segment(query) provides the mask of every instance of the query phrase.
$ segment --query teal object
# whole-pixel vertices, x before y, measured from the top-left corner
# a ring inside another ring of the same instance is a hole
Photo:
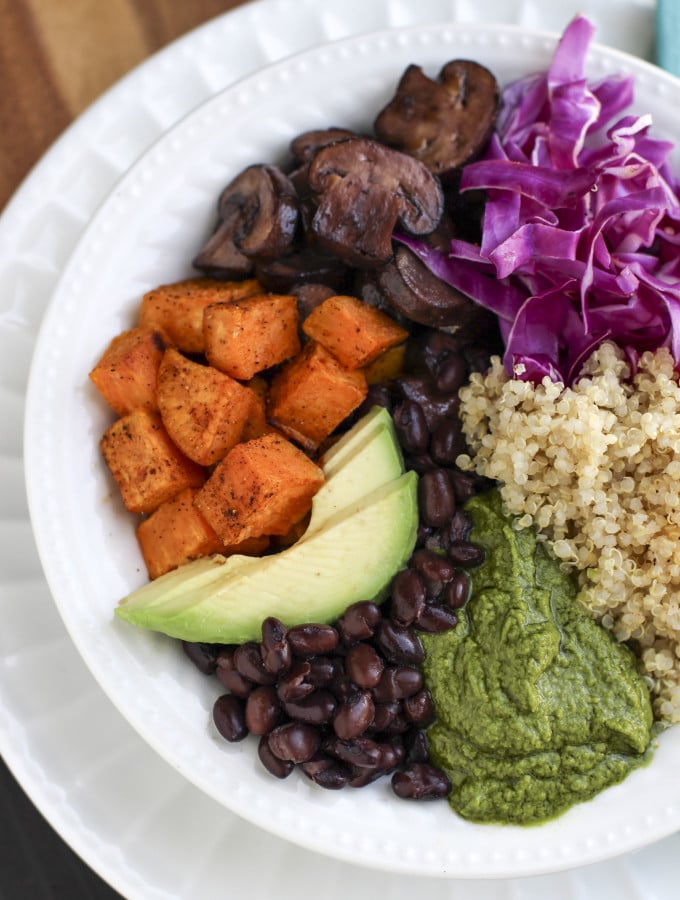
[[[656,23],[656,64],[673,75],[680,77],[680,0],[657,0]]]

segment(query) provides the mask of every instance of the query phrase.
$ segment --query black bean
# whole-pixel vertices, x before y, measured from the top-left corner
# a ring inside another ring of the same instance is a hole
[[[407,376],[396,379],[396,386],[405,398],[413,401],[419,404],[425,416],[429,432],[433,432],[444,419],[458,417],[460,402],[456,394],[443,394],[436,389],[433,379],[420,376]]]
[[[456,500],[462,507],[477,491],[477,483],[475,477],[470,474],[454,470],[451,474],[451,478]]]
[[[421,730],[409,732],[404,738],[404,742],[406,753],[406,762],[409,764],[419,762],[429,762],[429,742],[426,732]]]
[[[357,737],[350,740],[344,740],[337,737],[331,737],[324,742],[324,748],[327,753],[348,764],[362,767],[375,767],[380,764],[381,756],[380,746],[370,738],[364,737]]]
[[[438,532],[421,522],[419,521],[416,538],[416,547],[420,548],[426,546],[433,538],[436,534],[437,540],[442,541]]]
[[[423,547],[415,551],[411,558],[409,565],[419,573],[424,582],[426,591],[426,599],[431,602],[440,595],[445,585],[449,583],[456,575],[456,569],[448,558],[442,553],[438,553]]]
[[[383,733],[388,736],[406,735],[413,727],[413,723],[408,720],[405,715],[402,707],[400,710],[385,728]]]
[[[482,347],[473,347],[469,346],[464,349],[464,354],[469,372],[478,372],[483,373],[489,368],[490,360],[490,353],[489,349]]]
[[[281,705],[276,690],[273,686],[258,686],[247,698],[245,706],[245,722],[250,733],[257,735],[266,735],[278,724],[281,714]]]
[[[446,585],[443,597],[445,603],[452,609],[460,609],[467,601],[470,591],[470,581],[468,575],[462,571],[457,571],[450,583]]]
[[[312,693],[315,689],[315,685],[308,681],[307,679],[311,671],[311,664],[307,661],[297,661],[291,668],[277,683],[277,693],[282,702],[292,702],[300,700]]]
[[[319,689],[300,699],[284,703],[284,710],[292,719],[312,725],[321,725],[330,721],[336,708],[337,703],[335,697],[328,691]]]
[[[409,455],[407,459],[407,468],[412,470],[421,475],[434,469],[437,467],[432,457],[426,453],[415,455]]]
[[[333,728],[337,736],[345,741],[359,736],[365,732],[373,720],[375,711],[374,699],[368,691],[357,691],[336,709],[333,719]]]
[[[460,424],[457,420],[445,419],[437,426],[432,435],[429,447],[429,454],[435,464],[449,466],[453,465],[458,456],[466,451],[466,445]]]
[[[364,643],[359,643],[354,645],[348,650],[345,661],[345,671],[352,682],[363,688],[372,688],[379,682],[384,666],[384,661],[370,644]]]
[[[227,741],[234,742],[242,740],[248,735],[248,729],[245,722],[244,705],[242,700],[232,694],[222,694],[215,702],[213,706],[213,721],[218,731]]]
[[[470,517],[464,510],[457,508],[447,528],[447,544],[453,541],[467,541],[470,535],[472,528],[472,522]],[[450,476],[455,479],[455,472]]]
[[[290,722],[285,724],[278,726],[269,734],[268,741],[271,751],[277,758],[295,763],[302,763],[312,758],[319,749],[321,742],[321,736],[319,730],[311,725],[299,722]]]
[[[349,645],[372,637],[378,624],[380,623],[382,616],[380,609],[377,605],[369,601],[359,601],[349,607],[336,623],[336,625],[344,643]]]
[[[349,677],[343,671],[334,678],[329,687],[330,691],[338,701],[343,702],[345,701],[356,692],[356,686]]]
[[[448,547],[447,553],[452,562],[466,568],[476,567],[482,564],[485,558],[485,553],[482,547],[467,541],[452,541]]]
[[[393,580],[391,588],[391,616],[394,621],[403,626],[411,625],[418,617],[425,607],[427,598],[425,585],[419,573],[413,567],[399,571]]]
[[[353,768],[351,777],[349,782],[349,786],[355,788],[365,787],[382,777],[387,771],[380,765],[369,767],[361,767],[357,766]]]
[[[445,527],[452,518],[456,505],[456,498],[448,470],[439,468],[424,473],[419,479],[418,488],[419,507],[422,520],[425,524],[437,528]]]
[[[378,703],[387,703],[408,697],[416,693],[423,687],[423,675],[418,669],[408,666],[393,666],[385,669],[378,684],[373,690],[373,696]]]
[[[305,775],[318,785],[326,789],[335,790],[345,787],[349,782],[351,774],[347,766],[332,757],[319,753],[307,762],[302,763],[301,768]]]
[[[336,677],[342,676],[342,660],[326,656],[311,657],[306,663],[308,670],[306,681],[315,687],[329,687]]]
[[[280,759],[272,753],[267,736],[263,736],[258,745],[258,755],[263,765],[271,774],[280,779],[288,777],[294,769],[294,763],[288,760],[284,760]]]
[[[422,357],[425,364],[428,369],[432,374],[436,374],[441,364],[447,359],[452,356],[458,356],[460,351],[460,343],[458,338],[454,335],[444,331],[436,329],[427,334],[422,352]]]
[[[217,664],[217,656],[221,649],[220,645],[196,642],[181,641],[185,653],[199,671],[209,676],[215,672]]]
[[[429,445],[430,435],[425,416],[421,407],[417,402],[407,399],[395,407],[393,417],[396,431],[401,445],[406,452],[416,454],[424,453]]]
[[[329,625],[309,623],[295,626],[288,630],[288,640],[293,652],[297,655],[304,656],[312,656],[329,653],[336,649],[339,641],[339,635],[336,629]]]
[[[396,735],[387,742],[380,743],[381,755],[381,766],[386,773],[391,771],[404,762],[406,756],[406,752],[404,742],[400,735]]]
[[[457,623],[457,615],[449,606],[445,606],[437,603],[433,603],[424,607],[415,624],[418,629],[424,632],[431,633],[442,633],[455,627]]]
[[[259,685],[274,684],[277,678],[265,669],[259,646],[254,642],[248,642],[238,646],[234,652],[234,660],[236,671],[249,680]]]
[[[222,685],[233,694],[241,699],[245,699],[255,687],[254,683],[246,678],[237,671],[235,665],[233,648],[225,648],[217,655],[217,663],[215,674]]]
[[[428,763],[413,763],[407,769],[395,773],[392,777],[392,786],[394,791],[400,798],[417,800],[424,799],[439,799],[447,796],[451,790],[451,782],[445,773]]]
[[[406,718],[419,728],[425,728],[434,722],[435,712],[432,697],[428,690],[422,690],[403,700],[403,708]]]
[[[367,394],[362,404],[362,409],[364,413],[368,413],[374,406],[379,406],[384,408],[391,412],[392,410],[394,399],[389,386],[383,383],[376,383],[368,386]]]
[[[262,638],[260,646],[261,655],[265,669],[273,675],[279,676],[290,668],[292,661],[292,652],[287,639],[287,630],[281,621],[273,617],[268,617],[262,624]]]
[[[401,711],[402,707],[401,703],[397,701],[390,701],[381,703],[375,703],[374,716],[370,727],[372,731],[379,733],[387,729],[390,724]]]
[[[399,664],[412,665],[419,665],[424,660],[424,651],[421,641],[414,631],[409,628],[404,628],[387,620],[383,620],[376,630],[375,641],[378,648],[389,661]]]
[[[466,380],[467,372],[467,367],[463,358],[456,354],[449,354],[440,360],[436,368],[435,382],[437,389],[444,393],[456,393]]]

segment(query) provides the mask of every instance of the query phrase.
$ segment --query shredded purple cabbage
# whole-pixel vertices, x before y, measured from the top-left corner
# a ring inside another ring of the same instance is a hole
[[[673,144],[650,137],[651,116],[625,114],[633,99],[633,78],[613,76],[591,85],[585,78],[585,60],[595,28],[584,16],[577,16],[565,30],[546,73],[524,78],[503,90],[501,115],[484,158],[464,167],[460,190],[484,189],[487,195],[480,246],[454,239],[448,256],[411,237],[399,236],[435,274],[498,316],[505,347],[504,363],[509,375],[537,382],[546,377],[570,385],[578,376],[583,363],[604,339],[618,343],[634,368],[641,352],[667,345],[680,369],[680,203],[676,182],[667,163]]]

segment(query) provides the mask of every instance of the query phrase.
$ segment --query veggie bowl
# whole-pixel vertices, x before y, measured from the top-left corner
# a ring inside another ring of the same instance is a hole
[[[28,488],[35,531],[46,573],[61,613],[83,657],[118,708],[166,760],[213,797],[263,827],[322,852],[370,866],[448,877],[497,877],[543,872],[586,863],[625,851],[669,833],[680,825],[680,798],[674,794],[673,765],[679,738],[672,727],[660,735],[653,760],[604,793],[535,828],[474,824],[454,816],[444,803],[416,806],[400,802],[378,783],[354,792],[324,792],[302,779],[273,780],[259,767],[250,740],[226,745],[209,721],[217,689],[190,666],[178,643],[156,633],[133,629],[112,617],[116,603],[148,580],[130,520],[114,494],[97,447],[113,418],[86,379],[110,338],[132,326],[141,296],[158,285],[190,277],[192,259],[211,234],[216,197],[231,178],[254,162],[282,160],[290,140],[302,132],[339,123],[358,132],[368,128],[376,111],[385,107],[403,70],[414,61],[433,73],[451,58],[468,58],[487,66],[503,85],[548,66],[556,38],[509,28],[407,28],[324,46],[266,70],[215,97],[168,133],[121,181],[87,229],[50,304],[36,348],[27,407],[26,448]],[[587,60],[588,76],[596,80],[619,72],[635,76],[635,110],[652,113],[658,135],[677,140],[671,102],[676,82],[649,66],[604,48],[592,47]]]

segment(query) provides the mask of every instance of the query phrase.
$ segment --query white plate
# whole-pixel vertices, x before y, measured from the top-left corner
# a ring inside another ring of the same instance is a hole
[[[448,14],[474,21],[477,15],[561,28],[574,10],[566,4],[561,18],[530,3],[453,3],[439,0],[411,5],[372,0],[370,22],[363,4],[326,0],[322,8],[313,0],[274,0],[245,7],[191,34],[123,80],[70,129],[38,166],[0,218],[1,345],[0,367],[3,428],[0,434],[0,483],[2,487],[0,605],[2,620],[0,679],[0,750],[34,801],[74,849],[128,898],[191,898],[203,893],[219,896],[247,890],[252,897],[276,896],[289,900],[314,887],[321,899],[348,895],[365,900],[380,891],[397,900],[417,893],[421,897],[527,897],[669,898],[676,896],[674,858],[680,845],[675,837],[626,858],[563,875],[495,883],[489,888],[478,882],[437,882],[372,873],[310,854],[244,823],[207,798],[161,762],[115,711],[75,653],[52,604],[34,552],[22,490],[20,432],[25,380],[31,348],[45,300],[79,232],[113,182],[139,152],[192,105],[245,72],[305,45],[374,27],[444,19]],[[644,56],[650,52],[652,28],[652,0],[574,3],[600,17],[601,38]],[[255,851],[268,865],[254,867],[249,861]]]
[[[366,866],[430,876],[504,877],[541,873],[591,862],[644,844],[680,828],[680,782],[673,778],[680,747],[680,728],[663,734],[653,763],[587,804],[579,805],[554,822],[533,829],[471,825],[452,815],[446,804],[400,804],[385,781],[362,791],[324,792],[300,776],[274,781],[257,762],[253,738],[237,745],[225,744],[210,724],[210,709],[221,688],[191,668],[177,643],[113,620],[116,601],[146,580],[130,517],[124,512],[101,462],[98,439],[113,418],[87,381],[87,374],[113,335],[134,324],[141,294],[153,287],[191,274],[190,261],[211,230],[216,199],[224,185],[251,162],[284,159],[290,139],[306,129],[337,124],[363,131],[388,100],[404,68],[414,60],[433,72],[452,57],[472,58],[489,66],[503,83],[548,66],[555,38],[509,26],[408,27],[327,44],[266,68],[213,98],[164,135],[118,184],[87,227],[51,299],[37,342],[27,400],[26,459],[29,506],[44,570],[62,616],[85,661],[111,699],[142,736],[176,769],[215,799],[252,822],[311,849]],[[678,83],[652,67],[612,50],[594,47],[588,66],[591,79],[622,71],[636,76],[636,109],[652,113],[658,134],[680,140],[672,99]]]

